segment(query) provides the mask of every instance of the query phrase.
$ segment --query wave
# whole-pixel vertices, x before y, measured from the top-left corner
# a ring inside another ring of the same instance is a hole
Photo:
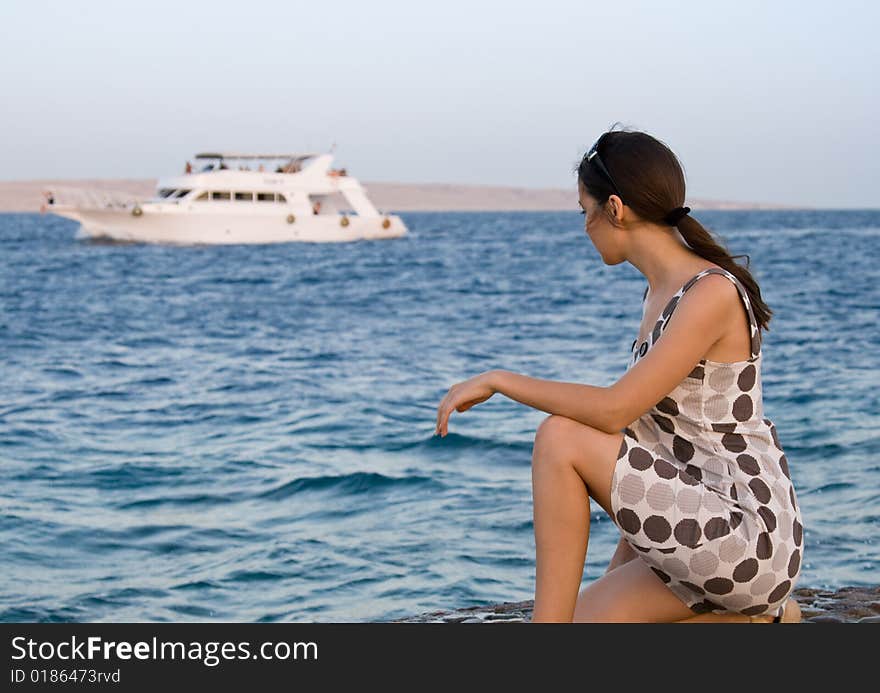
[[[316,443],[309,443],[304,446],[314,449],[341,449],[363,451],[374,450],[386,452],[394,452],[414,450],[436,451],[439,449],[448,450],[506,451],[531,453],[532,447],[532,442],[506,441],[454,433],[448,433],[446,437],[432,436],[408,440],[395,436],[390,437],[377,441],[358,444],[348,440],[337,443],[330,442]]]
[[[80,488],[95,488],[101,490],[138,489],[148,486],[167,483],[171,479],[187,475],[190,471],[184,467],[147,465],[135,463],[126,463],[121,465],[99,469],[83,474],[76,472],[65,472],[65,477],[71,477],[65,482],[70,486]]]
[[[213,494],[192,494],[188,495],[173,497],[162,497],[143,499],[117,505],[116,508],[124,510],[131,509],[142,509],[168,505],[173,506],[188,506],[192,505],[201,506],[209,506],[218,505],[236,502],[241,499],[241,494],[227,494],[223,495]]]
[[[422,446],[431,449],[439,448],[448,449],[495,450],[506,450],[531,453],[533,445],[532,441],[505,441],[489,438],[484,438],[455,433],[449,433],[444,437],[434,436],[421,442]]]
[[[332,476],[304,477],[290,481],[258,495],[259,499],[281,500],[300,493],[312,491],[331,491],[346,495],[366,493],[396,488],[419,487],[423,488],[444,489],[446,485],[429,477],[417,476],[391,477],[376,473],[364,472],[357,472],[351,474]]]
[[[223,579],[231,582],[240,583],[274,581],[286,579],[291,576],[279,572],[255,570],[240,570],[232,572]]]
[[[169,590],[183,590],[188,591],[192,590],[197,591],[215,589],[219,589],[223,587],[218,582],[211,580],[197,580],[170,586]]]
[[[815,493],[819,493],[835,491],[853,488],[855,484],[848,482],[832,482],[815,488],[805,489],[803,495],[807,495]]]
[[[51,623],[74,622],[85,620],[83,610],[65,608],[57,609],[23,606],[21,607],[11,607],[0,612],[0,622],[9,623]]]

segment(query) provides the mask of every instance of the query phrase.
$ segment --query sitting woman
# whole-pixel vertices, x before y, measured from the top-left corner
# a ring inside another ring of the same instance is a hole
[[[803,523],[789,469],[774,423],[764,416],[761,383],[761,332],[772,315],[752,274],[738,263],[685,208],[685,180],[678,158],[665,144],[642,132],[610,131],[603,134],[581,161],[578,171],[578,201],[586,218],[585,231],[607,265],[629,262],[647,278],[642,321],[626,373],[609,387],[543,380],[501,370],[485,372],[452,386],[437,408],[436,433],[445,437],[452,411],[464,412],[498,393],[551,415],[538,428],[533,448],[532,477],[536,567],[533,621],[753,622],[798,621],[798,603],[790,598],[803,561]],[[580,591],[590,529],[590,498],[607,512],[622,536],[606,573]]]

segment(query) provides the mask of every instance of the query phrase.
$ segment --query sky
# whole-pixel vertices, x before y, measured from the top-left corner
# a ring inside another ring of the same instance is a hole
[[[864,1],[577,1],[435,2],[364,0],[166,2],[2,0],[0,12],[0,181],[58,178],[150,178],[176,174],[198,150],[323,152],[335,144],[336,163],[365,182],[444,183],[554,188],[575,186],[574,166],[596,138],[615,123],[648,132],[672,147],[685,167],[689,199],[712,199],[825,208],[879,208],[880,82],[880,3]]]

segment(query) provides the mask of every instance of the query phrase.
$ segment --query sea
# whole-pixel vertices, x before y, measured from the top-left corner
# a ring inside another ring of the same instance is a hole
[[[0,620],[8,622],[86,621],[370,622],[534,597],[534,564],[530,464],[535,430],[547,415],[499,395],[465,413],[453,413],[447,438],[433,436],[437,405],[451,385],[488,369],[501,368],[543,378],[608,387],[624,374],[639,326],[645,278],[629,263],[607,267],[583,231],[583,218],[572,212],[403,213],[410,235],[399,239],[348,243],[181,247],[93,242],[77,237],[78,224],[51,215],[0,214]],[[804,564],[798,587],[830,588],[880,584],[880,211],[697,211],[696,215],[754,275],[773,314],[763,345],[764,408],[785,449],[805,524]],[[584,583],[603,575],[620,535],[609,517],[594,503]]]

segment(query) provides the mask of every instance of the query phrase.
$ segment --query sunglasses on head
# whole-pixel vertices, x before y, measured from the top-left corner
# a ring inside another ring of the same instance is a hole
[[[618,187],[614,181],[608,170],[602,161],[598,151],[599,140],[597,140],[585,156],[584,159],[588,162],[596,164],[600,171],[610,184],[614,192],[622,199],[623,197]]]

